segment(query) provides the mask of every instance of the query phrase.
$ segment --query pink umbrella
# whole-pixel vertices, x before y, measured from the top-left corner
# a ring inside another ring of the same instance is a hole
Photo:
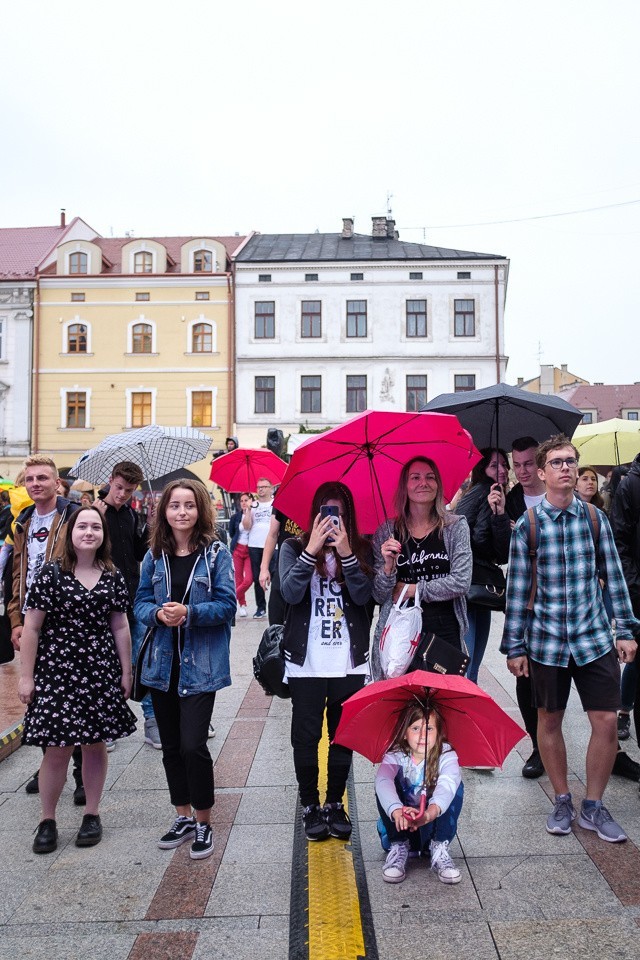
[[[383,521],[394,514],[393,501],[402,466],[416,456],[426,456],[436,463],[441,475],[446,499],[450,501],[480,456],[468,432],[462,428],[454,415],[444,414],[366,411],[339,426],[310,438],[296,449],[273,504],[303,528],[307,527],[313,495],[320,484],[327,481],[341,481],[349,487],[354,496],[359,531],[372,534]]]
[[[223,455],[216,459],[211,466],[210,479],[223,489],[233,493],[245,491],[252,492],[256,490],[258,480],[264,477],[274,484],[280,483],[287,469],[287,464],[269,450],[263,449],[250,449],[240,448]]]

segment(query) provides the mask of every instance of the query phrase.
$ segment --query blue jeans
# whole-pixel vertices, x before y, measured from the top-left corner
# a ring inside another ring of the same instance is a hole
[[[377,827],[383,849],[388,852],[391,843],[409,840],[413,849],[428,852],[430,841],[434,840],[438,842],[446,841],[451,842],[455,837],[457,830],[457,824],[463,803],[464,791],[464,784],[461,782],[449,808],[435,820],[421,827],[416,831],[398,831],[392,818],[387,815],[376,798],[380,818]]]
[[[636,692],[638,664],[635,658],[633,661],[626,663],[623,669],[621,680],[621,709],[625,712],[631,712],[634,707]]]
[[[479,669],[485,652],[489,636],[491,621],[491,609],[470,603],[467,606],[467,612],[469,627],[464,639],[469,652],[470,662],[466,673],[467,678],[477,683]]]
[[[131,636],[132,654],[132,662],[134,665],[143,639],[146,632],[146,626],[142,623],[130,616],[128,617]],[[150,694],[148,693],[141,702],[143,713],[145,720],[154,718],[154,712]]]

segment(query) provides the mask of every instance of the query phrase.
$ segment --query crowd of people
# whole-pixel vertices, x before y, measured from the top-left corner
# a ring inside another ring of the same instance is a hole
[[[467,678],[477,684],[494,611],[505,611],[501,650],[515,679],[516,698],[533,748],[521,771],[525,779],[548,775],[555,797],[545,828],[554,835],[569,834],[573,820],[609,843],[625,841],[624,831],[602,801],[611,772],[640,781],[640,767],[618,745],[640,721],[635,639],[640,631],[640,454],[605,506],[593,467],[579,466],[577,449],[562,434],[540,444],[532,436],[519,437],[508,451],[484,448],[464,490],[447,506],[438,462],[419,455],[403,465],[387,520],[369,537],[359,531],[354,490],[338,480],[317,486],[305,530],[273,506],[274,488],[269,477],[259,478],[255,491],[242,491],[228,525],[229,547],[224,543],[208,491],[198,480],[175,480],[166,486],[148,525],[129,504],[144,475],[134,463],[119,463],[96,499],[77,505],[61,495],[56,464],[46,456],[28,457],[21,482],[28,498],[7,525],[0,558],[13,642],[21,652],[19,697],[26,706],[23,742],[43,748],[43,762],[26,789],[40,794],[41,818],[32,847],[39,854],[57,847],[56,807],[73,757],[76,803],[87,808],[75,839],[78,846],[97,845],[102,835],[99,805],[107,770],[107,752],[135,729],[135,717],[128,704],[133,665],[141,651],[140,680],[149,691],[142,701],[146,743],[161,750],[175,820],[157,844],[167,850],[189,841],[192,859],[206,859],[213,851],[214,770],[207,744],[217,692],[230,684],[229,645],[234,617],[249,617],[247,597],[255,591],[255,618],[270,622],[283,625],[284,680],[291,696],[291,742],[305,835],[309,841],[348,840],[353,828],[344,802],[352,751],[334,741],[344,702],[366,684],[384,678],[379,646],[391,611],[400,597],[421,607],[422,629],[469,657]],[[402,711],[374,782],[386,883],[402,882],[411,854],[426,856],[440,882],[456,885],[462,874],[449,853],[465,795],[456,751],[436,706],[417,701]],[[570,793],[562,723],[573,681],[592,730],[586,754],[586,796],[577,812]],[[320,746],[325,720],[329,738],[325,796],[320,796]],[[419,789],[427,784],[425,809],[417,810]]]

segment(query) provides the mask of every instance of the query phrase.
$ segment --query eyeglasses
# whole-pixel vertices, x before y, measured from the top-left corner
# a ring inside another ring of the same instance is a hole
[[[271,485],[260,485],[257,487],[257,491],[263,490],[267,490],[271,489]]]
[[[565,464],[569,469],[576,467],[578,463],[578,459],[574,457],[568,457],[566,458],[555,458],[546,462],[546,465],[550,466],[554,470],[559,471]]]

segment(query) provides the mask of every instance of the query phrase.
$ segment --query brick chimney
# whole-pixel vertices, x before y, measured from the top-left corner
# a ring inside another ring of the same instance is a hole
[[[60,213],[60,227],[64,228],[66,225],[66,212],[65,208],[61,208]]]
[[[395,220],[388,218],[386,220],[386,234],[387,238],[394,239],[399,239],[399,234],[395,227]]]
[[[386,238],[387,236],[386,216],[374,216],[372,219],[372,238]]]
[[[517,380],[517,386],[520,387],[522,386],[524,382],[524,378],[522,377],[518,377]]]
[[[343,218],[343,224],[342,231],[341,235],[343,239],[349,239],[353,237],[354,229],[354,218]]]

